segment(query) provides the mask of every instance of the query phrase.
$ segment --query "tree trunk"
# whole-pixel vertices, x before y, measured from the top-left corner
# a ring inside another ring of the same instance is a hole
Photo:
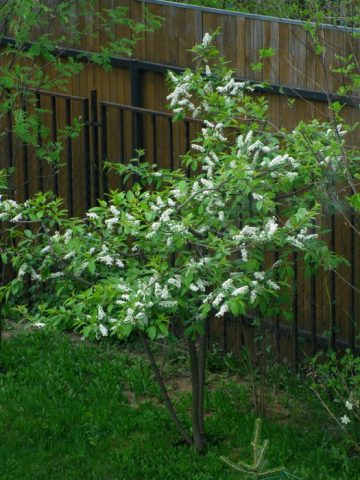
[[[203,393],[200,394],[200,390],[203,390],[203,384],[201,388],[200,382],[198,358],[196,348],[195,342],[189,338],[188,342],[190,357],[191,376],[192,386],[192,406],[191,411],[192,429],[192,433],[195,447],[198,452],[201,453],[204,451],[205,445],[205,440],[204,435],[201,431],[200,424],[201,423],[203,427],[203,410],[200,406],[200,400],[204,401],[203,400]],[[199,421],[201,410],[202,412],[202,417],[200,423]]]
[[[204,420],[204,406],[205,384],[206,362],[207,345],[208,325],[208,320],[205,320],[204,329],[204,334],[200,336],[199,341],[199,407],[198,411],[199,425],[200,432],[202,436],[205,443],[206,443],[205,429]]]
[[[166,407],[171,418],[175,425],[177,430],[181,436],[188,445],[192,445],[194,442],[181,423],[176,413],[159,370],[156,364],[154,357],[150,348],[146,334],[140,331],[140,336],[142,340],[145,350],[147,356],[153,371],[156,380],[159,386],[161,394],[163,398]]]

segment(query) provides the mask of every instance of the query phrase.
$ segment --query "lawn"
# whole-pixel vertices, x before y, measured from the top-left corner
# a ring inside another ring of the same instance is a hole
[[[243,478],[218,461],[221,455],[240,456],[249,460],[251,440],[254,422],[248,384],[225,372],[209,375],[209,394],[206,402],[207,422],[210,444],[205,455],[199,456],[191,449],[181,443],[159,398],[159,394],[146,361],[136,345],[119,345],[103,342],[97,344],[75,341],[71,336],[39,331],[27,331],[10,337],[3,342],[2,358],[6,371],[0,375],[0,480],[129,480],[191,480],[230,480]],[[277,405],[270,418],[264,420],[264,435],[270,439],[269,466],[285,465],[290,472],[303,480],[335,480],[360,478],[360,458],[348,457],[344,444],[335,434],[300,379],[283,382],[277,386]],[[185,377],[172,377],[172,393],[177,399],[177,406],[182,416],[188,413],[190,396]],[[169,375],[187,362],[185,358],[170,354],[167,370]],[[172,360],[177,356],[177,367],[172,369]]]

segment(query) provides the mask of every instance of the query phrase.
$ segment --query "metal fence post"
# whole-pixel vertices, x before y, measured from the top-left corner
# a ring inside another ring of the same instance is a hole
[[[137,62],[132,62],[130,68],[131,94],[131,105],[137,107],[143,107],[142,82],[142,75]],[[142,116],[139,112],[132,112],[132,145],[133,155],[136,156],[136,150],[143,148],[143,139]]]
[[[92,190],[92,201],[95,206],[96,202],[100,195],[100,168],[99,145],[99,128],[98,107],[98,103],[97,90],[92,90],[90,93],[91,123],[92,137],[93,161],[91,174],[93,187]]]

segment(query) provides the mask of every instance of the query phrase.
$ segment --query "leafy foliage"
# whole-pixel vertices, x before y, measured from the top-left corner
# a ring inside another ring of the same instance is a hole
[[[347,440],[350,447],[359,452],[360,450],[359,426],[360,422],[360,358],[357,357],[348,349],[344,355],[338,355],[334,352],[329,353],[326,361],[315,365],[313,376],[314,381],[312,387],[314,392],[321,403],[332,422],[334,422]]]

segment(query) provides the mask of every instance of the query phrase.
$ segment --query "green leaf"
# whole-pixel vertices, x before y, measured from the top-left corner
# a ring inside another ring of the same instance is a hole
[[[235,316],[237,316],[245,314],[245,306],[243,302],[241,300],[237,299],[232,299],[230,302],[230,309],[231,313]]]
[[[150,326],[147,330],[148,335],[151,340],[154,340],[156,336],[157,330],[156,332],[156,327],[154,326]]]
[[[89,261],[88,265],[88,269],[91,274],[94,274],[95,272],[96,266],[95,261]]]

